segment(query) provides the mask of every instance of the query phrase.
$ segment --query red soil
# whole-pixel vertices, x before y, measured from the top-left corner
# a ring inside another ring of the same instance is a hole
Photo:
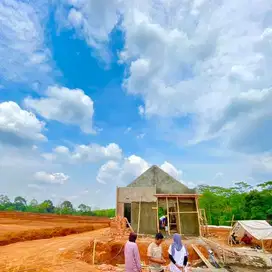
[[[85,232],[103,228],[108,227],[110,222],[108,218],[93,217],[81,216],[71,216],[63,215],[61,216],[53,214],[35,214],[31,213],[9,212],[0,212],[0,246],[21,241],[34,240],[38,239],[42,239],[60,236],[64,236],[72,234]]]

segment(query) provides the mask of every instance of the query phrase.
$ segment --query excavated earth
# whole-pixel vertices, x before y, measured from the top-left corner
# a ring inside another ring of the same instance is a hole
[[[118,219],[111,221],[101,218],[28,214],[8,213],[0,214],[0,242],[3,244],[0,247],[0,272],[49,272],[53,271],[60,272],[74,272],[123,271],[122,269],[118,269],[115,265],[124,263],[124,246],[127,240],[129,230],[125,228],[125,224],[123,220]],[[197,268],[193,268],[189,271],[213,271],[204,269],[205,265],[201,262],[199,257],[192,247],[194,243],[205,257],[208,258],[207,249],[212,248],[217,255],[221,258],[221,248],[228,231],[217,229],[208,240],[198,238],[186,239],[183,241],[186,245],[189,252],[189,260],[191,264],[200,266]],[[258,268],[250,266],[237,266],[237,263],[252,264],[256,265],[254,257],[255,253],[251,256],[247,257],[248,251],[236,252],[232,250],[229,256],[223,256],[235,261],[233,262],[229,261],[230,266],[224,270],[214,269],[217,271],[230,271],[234,272],[255,271],[272,271],[267,267],[263,266]],[[146,254],[148,245],[154,239],[150,237],[139,237],[137,240],[142,261],[147,262]],[[167,249],[171,242],[171,239],[166,239],[162,245],[164,257],[167,259]],[[225,247],[225,254],[228,254],[228,249]]]

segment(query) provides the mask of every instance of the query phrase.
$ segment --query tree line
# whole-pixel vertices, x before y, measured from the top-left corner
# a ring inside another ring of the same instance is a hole
[[[97,210],[92,210],[90,206],[84,204],[80,204],[76,209],[70,201],[64,201],[59,205],[55,207],[51,200],[45,200],[39,204],[35,198],[28,203],[25,198],[19,196],[15,197],[14,201],[11,201],[8,196],[4,195],[0,195],[0,211],[18,211],[22,212],[43,213],[51,213],[63,215],[79,215],[92,216],[111,217],[115,217],[115,209]]]
[[[233,187],[229,188],[214,186],[202,185],[198,187],[198,192],[202,194],[199,200],[199,204],[200,208],[205,209],[208,224],[215,225],[230,225],[233,215],[235,220],[249,220],[253,219],[258,220],[268,220],[271,224],[272,220],[272,180],[253,187],[244,182],[237,182]]]
[[[238,182],[232,187],[228,188],[217,186],[201,185],[197,187],[197,191],[201,194],[199,201],[199,205],[201,209],[205,209],[208,224],[213,225],[230,225],[233,215],[236,220],[248,220],[252,219],[259,220],[268,220],[271,224],[272,220],[272,180],[253,187],[244,182]],[[34,199],[28,203],[23,197],[19,196],[15,198],[13,202],[6,196],[0,194],[0,211],[17,211],[37,213],[47,213],[94,216],[113,217],[115,216],[115,209],[97,210],[93,210],[88,206],[84,204],[80,204],[76,209],[73,205],[70,201],[63,201],[59,206],[54,206],[52,200],[46,200],[40,203]]]

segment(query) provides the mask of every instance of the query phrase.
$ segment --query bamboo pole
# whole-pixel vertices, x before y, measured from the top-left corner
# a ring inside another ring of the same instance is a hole
[[[179,228],[179,232],[181,235],[181,220],[180,216],[179,203],[179,199],[177,196],[176,200],[177,204],[178,216],[179,225],[178,223]]]
[[[119,189],[117,185],[116,190],[116,206],[115,215],[117,218],[118,214],[118,208],[119,204],[118,206],[119,200]]]
[[[232,215],[231,225],[231,229],[229,234],[228,241],[230,240],[231,242],[231,248],[233,244],[233,242],[231,236],[232,230],[234,219],[234,215]]]
[[[265,248],[263,239],[261,241],[262,245],[262,249],[264,253],[265,252]]]
[[[195,203],[197,211],[197,216],[199,228],[199,233],[201,237],[202,235],[202,230],[200,224],[199,210],[198,203],[198,199],[196,196],[195,201]]]
[[[95,264],[95,259],[96,245],[97,241],[95,239],[94,241],[93,254],[92,262],[94,266]]]
[[[140,198],[139,206],[138,219],[137,234],[139,233],[140,227],[140,223],[141,209],[142,195]]]
[[[157,225],[156,223],[157,227],[157,234],[160,230],[159,221],[159,206],[158,199],[157,197],[156,206],[156,211],[157,209],[156,213]]]
[[[166,197],[167,212],[167,221],[168,233],[170,236],[170,223],[169,210],[169,206],[168,197]]]
[[[132,227],[127,218],[125,218],[126,220],[127,225],[128,225],[130,230],[132,231],[130,232],[134,232],[134,231]]]

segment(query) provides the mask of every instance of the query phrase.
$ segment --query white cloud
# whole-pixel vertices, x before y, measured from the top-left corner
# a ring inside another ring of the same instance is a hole
[[[75,1],[67,0],[63,1],[62,5],[58,5],[58,22],[61,27],[70,28],[74,28],[79,37],[83,37],[88,45],[100,50],[101,50],[109,38],[109,35],[112,31],[115,26],[118,22],[120,18],[120,8],[122,8],[122,0],[110,0],[112,1],[104,0],[81,0]]]
[[[237,114],[231,117],[224,115],[232,105],[241,100],[241,95],[252,89],[259,93],[266,93],[269,89],[267,96],[271,94],[270,90],[272,83],[270,74],[271,60],[271,46],[272,36],[270,14],[270,1],[253,2],[249,4],[247,0],[237,1],[185,1],[160,2],[153,0],[147,0],[128,4],[124,11],[125,49],[120,55],[121,60],[129,65],[128,76],[123,85],[129,94],[140,95],[144,101],[144,107],[140,107],[140,112],[150,116],[171,117],[178,117],[189,116],[192,120],[194,137],[192,143],[199,142],[221,136],[235,149],[246,137],[252,133],[251,142],[243,142],[248,145],[262,145],[262,149],[268,150],[270,146],[265,146],[258,139],[271,124],[267,121],[271,118],[271,104],[263,100],[251,100],[250,115],[236,107]]]
[[[43,129],[44,131],[45,124],[37,119],[35,115],[32,113],[21,109],[19,105],[14,102],[10,101],[6,102],[0,103],[0,141],[11,144],[15,145],[19,145],[30,144],[34,141],[43,141],[47,139],[42,133]]]
[[[83,145],[78,145],[72,150],[71,150],[64,146],[59,146],[54,149],[52,153],[47,153],[43,154],[44,158],[50,161],[57,161],[65,163],[73,163],[92,162],[90,163],[96,162],[107,159],[121,159],[122,155],[122,150],[116,143],[111,143],[106,146],[101,146],[97,144]]]
[[[96,180],[97,180],[97,182],[104,184],[108,183],[109,180],[110,182],[113,178],[114,177],[118,176],[118,175],[120,171],[121,170],[118,162],[112,161],[108,161],[108,162],[101,166],[98,172]]]
[[[122,163],[118,163],[114,161],[109,161],[100,167],[100,168],[97,175],[97,181],[100,183],[106,184],[110,184],[112,183],[122,185],[127,184],[140,175],[149,168],[149,165],[145,160],[138,156],[134,155],[124,159]]]
[[[182,175],[182,171],[177,169],[177,168],[170,163],[166,161],[161,165],[161,169],[163,170],[171,176],[178,180],[180,180]]]
[[[124,81],[124,87],[129,94],[141,96],[144,103],[138,109],[140,115],[164,117],[168,118],[179,117],[189,118],[191,125],[188,133],[183,131],[182,143],[197,143],[222,136],[222,142],[236,150],[238,148],[245,152],[271,149],[269,141],[258,141],[259,137],[264,137],[263,131],[270,127],[271,112],[269,104],[264,101],[252,101],[252,114],[248,115],[237,108],[237,114],[233,116],[227,116],[229,107],[241,101],[241,95],[252,90],[256,92],[265,92],[271,88],[272,80],[270,75],[271,59],[272,24],[270,19],[270,0],[248,3],[248,0],[235,1],[224,0],[220,2],[212,0],[192,1],[187,0],[166,2],[153,0],[125,1],[120,0],[108,1],[67,0],[64,5],[59,20],[65,25],[74,27],[79,35],[83,37],[90,46],[98,48],[109,39],[109,35],[116,25],[122,14],[121,26],[125,34],[125,44],[124,49],[120,54],[120,62],[127,64],[127,77]],[[247,135],[254,134],[248,141],[244,141]],[[263,115],[259,111],[260,107],[264,108]]]
[[[145,110],[143,106],[142,105],[138,107],[139,114],[142,116],[145,114]]]
[[[93,133],[94,131],[92,127],[93,121],[93,116],[94,112],[92,99],[89,96],[85,95],[84,91],[80,89],[69,89],[64,87],[52,86],[47,89],[46,93],[47,97],[38,99],[26,98],[25,101],[26,106],[34,110],[39,114],[45,118],[49,120],[55,120],[67,124],[76,125],[80,126],[81,130],[86,133]]]
[[[132,156],[126,158],[121,162],[118,163],[114,161],[109,161],[100,167],[97,176],[97,182],[105,184],[126,185],[131,182],[136,178],[146,171],[151,165],[147,161],[140,157],[135,155],[130,155]],[[181,180],[182,171],[178,169],[169,162],[166,161],[159,167],[164,171],[176,179],[180,181],[185,184],[188,184],[188,183]],[[189,186],[194,183],[189,182]]]
[[[68,20],[75,28],[79,28],[81,27],[83,22],[83,18],[82,13],[77,11],[76,9],[72,8],[69,12],[68,16]]]
[[[48,184],[64,184],[69,178],[69,176],[68,176],[63,173],[49,173],[42,171],[38,172],[37,171],[34,175],[34,178],[38,181]]]
[[[251,156],[251,164],[253,169],[258,172],[263,174],[267,173],[271,174],[272,172],[272,157],[271,153],[263,153],[265,154],[260,154],[253,156]]]
[[[3,0],[0,3],[0,35],[1,39],[0,48],[0,78],[5,85],[11,82],[22,82],[30,85],[36,82],[43,83],[47,83],[51,81],[50,73],[52,72],[51,63],[51,55],[50,50],[46,47],[45,42],[43,26],[44,22],[44,14],[46,14],[46,7],[43,7],[43,1],[35,1],[34,6],[25,1]]]

